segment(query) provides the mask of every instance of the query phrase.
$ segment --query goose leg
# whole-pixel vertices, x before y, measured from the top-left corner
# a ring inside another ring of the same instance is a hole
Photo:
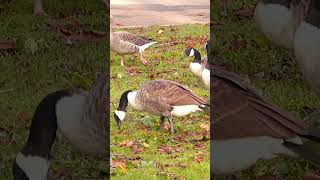
[[[147,64],[147,62],[143,56],[142,52],[140,53],[138,54],[140,54],[140,58],[141,62],[145,65]]]
[[[173,118],[171,115],[169,118],[170,127],[170,131],[172,135],[174,132],[173,119]]]
[[[123,55],[121,55],[121,66],[124,66],[124,62],[125,56]]]
[[[159,130],[163,130],[164,123],[165,121],[165,117],[163,116],[161,116],[160,122],[160,126]]]

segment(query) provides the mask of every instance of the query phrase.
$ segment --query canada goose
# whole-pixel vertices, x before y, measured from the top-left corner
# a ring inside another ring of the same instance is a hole
[[[213,164],[211,170],[211,175],[229,175],[238,171],[246,169],[255,164],[258,159],[270,159],[276,157],[280,154],[292,156],[301,156],[305,158],[311,158],[319,163],[320,161],[320,156],[301,141],[307,139],[314,141],[320,142],[319,134],[319,130],[307,131],[305,127],[301,125],[285,111],[273,105],[260,95],[259,91],[247,83],[247,81],[234,73],[225,70],[217,66],[213,66],[212,72],[214,85],[211,93],[213,121],[212,127],[214,127],[213,136],[211,143],[211,152],[213,160]]]
[[[43,0],[35,0],[34,3],[34,14],[39,16],[43,16],[47,15],[43,8]],[[105,9],[109,9],[110,8],[109,3],[109,1],[107,0],[102,0],[102,1],[104,5]]]
[[[148,62],[144,59],[143,55],[143,51],[149,47],[150,46],[157,43],[157,42],[150,39],[148,39],[144,37],[138,36],[129,32],[123,31],[114,32],[113,29],[113,17],[111,14],[110,19],[111,26],[110,31],[110,46],[112,50],[120,55],[121,55],[121,66],[124,66],[124,61],[126,53],[127,54],[139,53],[141,62],[145,65]]]
[[[59,129],[68,140],[82,152],[97,155],[101,154],[104,155],[109,155],[109,137],[108,130],[109,126],[108,121],[109,109],[107,108],[109,88],[107,83],[108,77],[104,73],[97,81],[94,88],[87,92],[79,89],[71,90],[61,90],[47,95],[38,105],[33,116],[30,132],[28,139],[21,151],[17,155],[13,167],[13,173],[14,179],[19,179],[42,180],[46,179],[49,166],[49,159],[51,148],[56,138],[57,129]]]
[[[296,32],[294,42],[294,51],[297,61],[304,76],[311,86],[320,94],[320,81],[319,77],[320,65],[320,20],[319,22],[320,16],[320,2],[316,0],[311,0],[308,12],[303,22],[301,23]]]
[[[123,93],[120,99],[119,105],[117,109],[114,114],[115,119],[117,123],[119,130],[125,117],[127,107],[128,103],[135,109],[141,111],[145,111],[157,115],[161,116],[160,129],[164,128],[163,127],[165,118],[169,118],[170,127],[171,133],[174,133],[173,120],[173,116],[180,117],[185,116],[192,112],[201,111],[208,106],[207,102],[203,99],[195,94],[185,86],[179,83],[173,81],[165,80],[156,80],[145,83],[139,90],[134,91],[128,90]]]
[[[293,49],[293,42],[295,30],[303,19],[307,11],[308,3],[309,0],[260,0],[256,7],[255,12],[255,20],[260,31],[272,42],[278,45],[289,49]]]

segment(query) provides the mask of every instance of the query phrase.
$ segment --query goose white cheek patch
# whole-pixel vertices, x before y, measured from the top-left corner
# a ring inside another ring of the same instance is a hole
[[[16,160],[17,165],[24,171],[29,178],[29,179],[40,180],[45,180],[46,178],[49,166],[49,164],[47,160],[41,157],[35,156],[26,156],[21,153],[18,153]]]
[[[189,57],[194,56],[194,50],[192,48],[190,51]]]
[[[115,113],[120,120],[123,121],[125,117],[125,112],[123,111],[115,111]]]

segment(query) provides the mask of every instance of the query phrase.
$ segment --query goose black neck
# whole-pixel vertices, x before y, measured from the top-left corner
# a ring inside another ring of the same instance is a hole
[[[195,57],[193,61],[195,63],[201,63],[201,55],[199,51],[195,49],[193,49],[194,51],[194,55]]]
[[[70,90],[62,90],[50,94],[45,97],[36,108],[31,124],[29,136],[26,144],[21,152],[25,155],[30,155],[37,156],[49,159],[50,151],[53,144],[56,138],[57,126],[56,105],[58,101],[64,97],[73,95]]]
[[[128,90],[124,92],[121,96],[118,108],[117,109],[118,111],[122,111],[126,112],[126,111],[128,104],[128,95],[131,91],[132,93],[132,90]]]

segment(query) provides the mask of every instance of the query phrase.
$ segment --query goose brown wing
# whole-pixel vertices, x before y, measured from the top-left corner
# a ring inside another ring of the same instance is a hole
[[[145,102],[148,102],[155,101],[164,105],[176,106],[185,105],[202,105],[207,104],[206,101],[192,92],[187,88],[179,83],[173,81],[163,80],[155,80],[157,81],[152,81],[143,86],[140,91],[144,94]]]
[[[211,104],[213,104],[212,111],[214,115],[213,121],[214,131],[214,137],[217,139],[227,139],[262,136],[269,136],[286,139],[294,137],[297,135],[304,135],[307,133],[305,128],[300,124],[285,111],[273,105],[260,95],[257,90],[251,86],[241,77],[233,73],[225,71],[215,66],[214,65],[213,78],[213,85],[212,100]]]
[[[123,31],[119,31],[121,32],[114,32],[119,35],[120,40],[128,43],[131,43],[137,46],[142,46],[148,43],[153,42],[153,40],[145,38],[145,37],[138,36],[132,33]]]

